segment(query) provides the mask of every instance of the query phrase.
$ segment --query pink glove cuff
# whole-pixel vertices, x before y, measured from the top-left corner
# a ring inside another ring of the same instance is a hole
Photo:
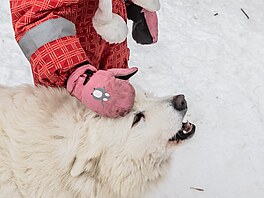
[[[73,95],[80,100],[82,100],[82,92],[83,84],[87,76],[85,73],[87,70],[91,70],[92,72],[96,72],[97,70],[96,68],[91,65],[86,65],[78,68],[72,73],[67,82],[67,90],[71,93],[69,94]]]

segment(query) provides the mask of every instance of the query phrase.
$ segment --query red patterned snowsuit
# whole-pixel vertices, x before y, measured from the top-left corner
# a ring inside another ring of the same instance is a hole
[[[127,47],[127,42],[125,41],[119,44],[109,44],[98,35],[92,25],[92,18],[98,7],[98,0],[10,0],[10,4],[12,16],[13,28],[14,26],[16,40],[19,42],[27,32],[46,21],[58,18],[64,18],[75,24],[76,31],[76,35],[62,37],[45,44],[37,49],[29,58],[32,69],[35,84],[42,84],[48,86],[65,86],[65,82],[71,73],[74,67],[88,61],[98,69],[119,68],[127,68],[128,66],[129,49]],[[124,0],[113,0],[113,12],[119,15],[126,20],[126,10]],[[45,33],[53,34],[53,31]],[[41,34],[40,37],[36,39],[41,39]]]

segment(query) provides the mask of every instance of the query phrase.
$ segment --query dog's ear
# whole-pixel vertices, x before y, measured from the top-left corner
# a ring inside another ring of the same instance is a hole
[[[94,168],[97,168],[98,164],[94,165],[96,164],[93,162],[97,162],[97,159],[100,159],[103,152],[103,146],[99,143],[95,144],[94,145],[95,139],[99,138],[96,136],[99,135],[95,132],[90,131],[90,128],[85,130],[89,130],[89,139],[88,136],[87,138],[88,134],[87,132],[83,134],[80,138],[78,147],[75,153],[75,156],[73,160],[72,158],[72,165],[69,170],[72,177],[76,177],[80,176],[83,172],[89,172],[94,170]]]
[[[88,148],[85,146],[90,145],[92,145],[88,143],[84,143],[83,145],[79,147],[79,150],[76,155],[71,168],[70,173],[72,177],[76,177],[80,175],[85,171],[90,171],[95,168],[94,165],[94,161],[96,161],[96,159],[100,159],[101,154],[101,150],[99,148],[99,144],[95,145],[91,148]]]
[[[81,158],[75,157],[70,173],[72,177],[76,177],[80,175],[84,172],[86,164],[87,164],[87,159],[83,159]]]
[[[100,160],[100,156],[98,156],[98,157],[87,160],[88,159],[78,158],[76,157],[73,163],[70,173],[72,177],[76,177],[81,175],[82,173],[87,172],[91,175],[98,173],[98,164]]]

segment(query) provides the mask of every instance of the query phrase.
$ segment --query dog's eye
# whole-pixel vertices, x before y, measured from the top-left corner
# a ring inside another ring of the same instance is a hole
[[[143,118],[144,120],[145,116],[143,112],[140,112],[136,114],[133,121],[132,126],[132,127],[136,124]]]

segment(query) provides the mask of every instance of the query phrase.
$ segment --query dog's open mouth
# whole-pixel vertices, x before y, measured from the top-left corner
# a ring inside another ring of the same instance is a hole
[[[188,121],[187,122],[182,124],[182,128],[171,138],[170,137],[169,142],[175,142],[177,143],[183,140],[189,139],[190,138],[194,135],[195,131],[195,127],[196,128],[194,124],[193,124]]]

